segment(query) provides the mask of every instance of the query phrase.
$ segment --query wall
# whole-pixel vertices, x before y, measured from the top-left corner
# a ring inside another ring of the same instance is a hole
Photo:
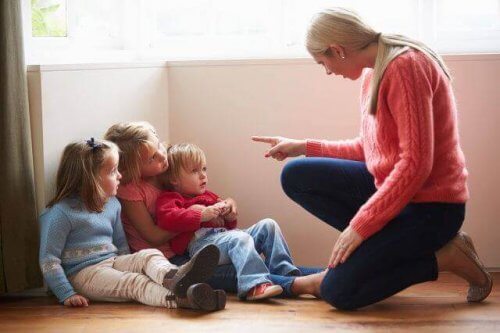
[[[61,154],[65,145],[71,141],[94,137],[102,137],[108,127],[117,122],[124,121],[145,120],[154,123],[161,137],[168,137],[168,102],[167,98],[168,84],[167,69],[165,63],[131,64],[88,65],[68,66],[64,65],[44,66],[30,66],[28,75],[29,94],[35,164],[35,176],[38,210],[42,210],[46,203],[54,194],[55,175]]]
[[[158,129],[161,136],[173,142],[190,141],[198,144],[207,152],[210,188],[222,195],[234,197],[238,203],[241,226],[247,226],[265,217],[272,217],[279,222],[298,264],[325,265],[338,233],[305,212],[286,197],[280,188],[279,177],[283,164],[263,157],[267,146],[249,141],[251,135],[279,135],[298,138],[319,138],[338,139],[356,136],[359,124],[358,97],[359,83],[326,76],[321,68],[308,59],[284,60],[173,62],[166,64],[46,66],[32,68],[29,76],[31,109],[34,126],[36,170],[39,206],[41,207],[52,191],[55,171],[62,148],[68,142],[82,137],[99,136],[114,122],[141,119],[151,121]],[[461,139],[470,175],[471,199],[464,228],[474,239],[478,249],[487,266],[500,268],[500,247],[496,239],[500,232],[496,190],[500,185],[500,157],[495,146],[500,140],[500,133],[494,127],[499,121],[497,89],[500,83],[500,55],[448,56],[446,60],[455,77],[454,85],[459,109]]]
[[[234,197],[239,204],[241,225],[249,225],[264,217],[273,217],[280,223],[295,257],[299,263],[321,265],[327,261],[338,233],[304,211],[283,194],[278,180],[283,163],[265,159],[263,155],[267,147],[250,141],[251,135],[278,135],[296,138],[318,138],[337,139],[354,137],[358,131],[359,122],[358,99],[359,83],[324,75],[323,69],[309,60],[278,61],[169,63],[169,98],[172,141],[193,141],[202,146],[207,154],[211,187],[222,195]],[[492,267],[500,267],[500,246],[498,240],[500,233],[497,190],[500,185],[500,156],[496,146],[500,141],[500,132],[495,128],[500,121],[498,90],[500,83],[500,56],[449,56],[446,60],[454,75],[454,83],[459,111],[460,133],[470,175],[470,187],[472,198],[468,206],[464,229],[471,234],[486,265]]]

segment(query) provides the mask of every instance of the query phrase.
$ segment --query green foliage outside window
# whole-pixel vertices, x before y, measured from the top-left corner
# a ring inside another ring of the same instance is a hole
[[[32,37],[63,37],[67,36],[65,0],[31,0],[32,30]]]

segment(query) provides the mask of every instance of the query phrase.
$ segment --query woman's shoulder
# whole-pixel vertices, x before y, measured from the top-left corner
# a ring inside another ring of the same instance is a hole
[[[393,59],[388,65],[385,72],[390,74],[396,71],[401,72],[417,71],[424,72],[428,72],[428,70],[433,70],[437,69],[438,64],[428,55],[421,51],[415,49],[409,48],[409,49],[400,54]]]

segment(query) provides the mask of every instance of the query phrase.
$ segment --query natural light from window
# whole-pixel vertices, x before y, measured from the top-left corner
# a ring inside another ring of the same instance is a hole
[[[165,60],[192,59],[293,58],[308,56],[303,45],[306,28],[313,14],[323,8],[342,6],[356,10],[378,31],[405,34],[424,41],[441,53],[500,53],[500,0],[457,1],[453,0],[309,0],[182,0],[23,0],[24,4],[26,56],[28,64]]]

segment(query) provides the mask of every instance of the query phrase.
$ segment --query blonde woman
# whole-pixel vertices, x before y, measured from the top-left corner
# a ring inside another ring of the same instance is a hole
[[[325,68],[327,75],[333,74],[353,80],[362,78],[360,135],[356,139],[341,141],[311,140],[297,140],[280,137],[252,137],[256,141],[272,145],[265,156],[279,160],[302,155],[308,157],[288,162],[282,173],[282,186],[288,196],[311,213],[341,232],[333,248],[329,264],[329,270],[321,285],[321,297],[337,308],[349,310],[376,303],[414,284],[437,279],[439,271],[450,271],[467,280],[470,285],[467,297],[468,302],[480,302],[488,296],[492,288],[492,279],[479,260],[470,238],[460,231],[465,215],[465,204],[469,197],[464,155],[460,146],[457,125],[457,113],[448,70],[441,57],[423,43],[403,36],[383,34],[373,30],[358,16],[349,10],[336,8],[323,11],[314,18],[307,33],[307,49],[317,63]]]

